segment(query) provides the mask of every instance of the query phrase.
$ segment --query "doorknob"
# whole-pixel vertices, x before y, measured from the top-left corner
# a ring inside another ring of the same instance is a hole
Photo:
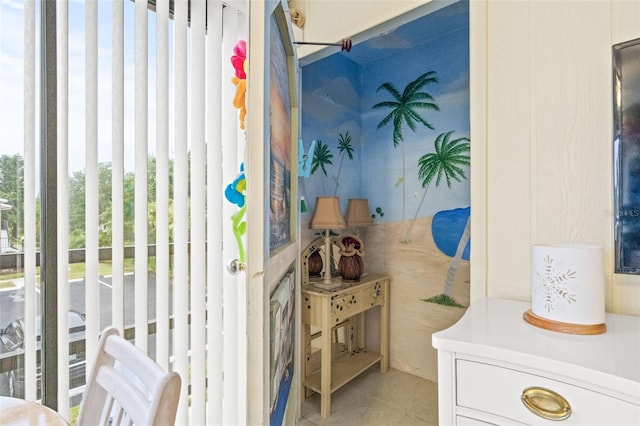
[[[237,275],[244,271],[246,268],[246,264],[238,259],[233,259],[228,263],[227,268],[228,273],[232,274],[233,275]]]

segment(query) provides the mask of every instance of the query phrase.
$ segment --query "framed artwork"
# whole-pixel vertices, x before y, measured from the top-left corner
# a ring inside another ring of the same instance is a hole
[[[286,18],[284,5],[279,1],[270,16],[269,27],[269,56],[268,101],[268,164],[266,168],[269,174],[264,181],[268,183],[268,246],[271,254],[294,240],[295,207],[294,203],[295,187],[292,187],[293,166],[294,142],[297,142],[297,87],[295,54],[293,47],[290,25]]]
[[[294,375],[295,319],[295,268],[293,265],[279,282],[272,293],[270,300],[270,426],[281,426],[283,422],[289,393]]]
[[[640,274],[640,38],[612,46],[613,48],[614,153],[615,245],[615,273]]]

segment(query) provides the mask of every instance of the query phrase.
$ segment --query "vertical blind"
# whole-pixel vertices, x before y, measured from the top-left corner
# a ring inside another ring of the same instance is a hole
[[[246,422],[245,308],[244,277],[227,274],[224,264],[239,255],[230,220],[237,207],[225,201],[223,187],[237,176],[244,153],[244,133],[239,129],[238,112],[232,105],[234,91],[230,59],[234,45],[248,33],[248,1],[234,1],[230,7],[219,0],[112,1],[107,3],[88,0],[83,3],[83,25],[78,29],[67,0],[58,1],[56,29],[58,77],[57,101],[58,239],[58,408],[65,418],[78,400],[68,397],[74,393],[68,375],[70,366],[68,310],[76,308],[70,293],[69,235],[75,231],[70,228],[70,159],[84,151],[84,304],[87,371],[91,370],[101,329],[112,323],[166,369],[179,372],[183,381],[176,424],[240,424]],[[27,0],[24,4],[24,44],[25,313],[25,363],[26,399],[37,400],[36,349],[37,284],[36,279],[36,229],[37,165],[35,128],[39,127],[36,98],[36,2]],[[80,125],[72,107],[79,84],[84,94]],[[72,51],[79,39],[84,43],[82,69],[78,70]],[[124,228],[129,216],[133,216],[133,248],[129,250]],[[101,207],[108,192],[110,208],[105,212]],[[110,172],[106,186],[102,173],[106,166]],[[133,173],[133,186],[126,184]],[[77,146],[79,130],[82,147]],[[133,252],[133,266],[128,259]]]
[[[68,82],[68,1],[59,1],[57,8],[57,27],[56,31],[57,51],[57,67],[59,74],[57,81],[57,115],[58,119],[57,152],[57,176],[66,176],[68,172]],[[57,205],[57,247],[58,253],[67,253],[69,249],[69,223],[68,218],[69,210],[68,179],[57,179],[57,196],[59,201]],[[67,256],[57,256],[57,292],[58,298],[57,313],[66,313],[69,309],[69,296],[66,290],[69,279]],[[69,327],[68,316],[59,314],[57,333],[59,337],[57,346],[58,356],[58,371],[68,371],[69,349],[67,331]],[[60,389],[70,389],[69,374],[58,374],[58,385]],[[62,412],[67,413],[69,409],[69,398],[58,396],[58,409]]]
[[[37,166],[36,161],[36,61],[36,10],[34,1],[25,1],[24,6],[24,139],[24,266],[25,331],[24,353],[25,373],[25,399],[36,399],[36,290],[36,178],[35,180]]]

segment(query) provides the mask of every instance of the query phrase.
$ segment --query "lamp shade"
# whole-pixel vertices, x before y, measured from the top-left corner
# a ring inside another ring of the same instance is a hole
[[[605,319],[605,295],[604,262],[603,248],[598,246],[574,244],[570,245],[532,245],[531,312],[538,317],[561,323],[588,326],[604,325]]]
[[[345,218],[347,225],[351,227],[358,227],[371,226],[374,222],[370,212],[367,199],[361,198],[350,198],[348,202]]]
[[[314,211],[309,224],[309,229],[342,229],[346,227],[345,219],[343,217],[340,210],[339,199],[336,197],[317,197]]]

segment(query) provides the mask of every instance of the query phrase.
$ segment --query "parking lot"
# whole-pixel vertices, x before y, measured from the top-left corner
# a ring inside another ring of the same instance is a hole
[[[24,291],[22,279],[11,279],[12,285],[0,287],[0,359],[12,356],[21,352],[21,341],[23,334],[20,329],[23,323],[24,315]],[[80,341],[84,343],[85,279],[74,279],[69,282],[69,312],[70,341]],[[23,357],[19,356],[16,362],[7,367],[7,363],[1,363],[0,374],[0,395],[23,397],[24,391],[23,370],[20,366]],[[71,396],[80,394],[85,382],[85,362],[84,345],[72,344],[71,348],[80,348],[75,351],[71,350],[69,355]],[[104,328],[112,323],[111,315],[112,311],[111,291],[112,281],[110,276],[101,276],[99,280],[100,288],[100,329]],[[126,273],[125,278],[124,300],[125,316],[125,324],[134,324],[134,273]],[[148,275],[148,312],[149,318],[155,319],[155,278],[153,274]],[[151,356],[155,356],[155,336],[150,334],[148,349]],[[39,300],[36,307],[39,309]]]

